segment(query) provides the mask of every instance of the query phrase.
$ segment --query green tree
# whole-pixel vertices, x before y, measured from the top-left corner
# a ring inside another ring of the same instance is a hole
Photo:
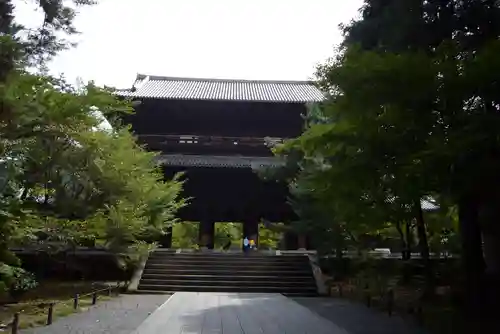
[[[99,89],[91,84],[81,90],[63,89],[64,83],[58,80],[21,73],[7,87],[4,100],[12,111],[10,121],[0,124],[0,131],[3,135],[6,162],[15,172],[9,182],[16,187],[21,207],[27,213],[24,217],[28,228],[22,234],[27,243],[42,232],[45,239],[67,243],[78,244],[80,239],[92,237],[118,253],[122,253],[140,237],[149,234],[163,235],[175,218],[175,213],[185,202],[178,198],[182,184],[177,178],[163,183],[163,173],[154,162],[154,153],[147,152],[139,146],[127,128],[103,130],[97,128],[100,121],[94,116],[97,109],[105,114],[129,109],[126,103],[118,100],[108,91]]]
[[[67,37],[78,33],[73,24],[77,7],[93,5],[97,3],[95,0],[74,0],[70,1],[58,0],[38,0],[34,1],[34,5],[43,11],[43,20],[37,28],[33,29],[27,29],[17,22],[14,15],[15,3],[13,0],[3,0],[0,4],[0,84],[6,80],[9,73],[17,66],[24,65],[34,67],[44,68],[46,62],[54,56],[60,51],[69,48],[75,44],[61,37]],[[2,115],[4,110],[2,108],[0,115]]]
[[[6,274],[18,272],[8,268],[20,264],[9,251],[9,246],[35,243],[66,248],[89,243],[100,243],[117,254],[129,257],[131,249],[138,249],[144,237],[164,234],[175,219],[175,211],[186,203],[179,196],[183,184],[177,178],[164,182],[162,172],[155,163],[155,154],[146,151],[138,145],[128,128],[117,125],[112,129],[103,130],[100,126],[102,115],[109,116],[132,111],[127,101],[118,100],[111,89],[97,87],[91,83],[76,89],[63,80],[44,75],[30,74],[25,68],[32,67],[43,68],[47,60],[72,43],[61,39],[61,33],[69,35],[77,33],[72,24],[76,13],[71,5],[93,5],[91,0],[76,0],[72,2],[41,0],[34,2],[43,9],[44,21],[40,28],[28,33],[15,23],[12,0],[0,3],[0,155],[1,176],[0,189],[0,244],[1,280],[12,281]]]
[[[483,245],[489,273],[498,276],[499,268],[498,246],[499,235],[497,222],[499,215],[496,204],[498,200],[498,175],[493,171],[498,165],[498,144],[493,130],[497,125],[498,93],[496,68],[499,64],[494,56],[498,47],[500,7],[496,1],[443,1],[437,0],[425,1],[417,0],[401,2],[400,1],[365,1],[361,19],[345,27],[346,38],[344,48],[357,44],[364,50],[401,54],[409,50],[422,52],[434,58],[440,69],[434,89],[433,105],[426,114],[433,113],[439,117],[435,124],[428,150],[423,155],[432,167],[440,184],[438,191],[448,195],[458,207],[464,268],[470,299],[476,299],[478,283],[485,267],[483,257]]]
[[[288,144],[304,154],[303,161],[320,161],[322,167],[306,175],[314,198],[327,204],[336,219],[356,228],[366,223],[373,231],[379,223],[391,222],[397,226],[415,218],[420,250],[426,260],[429,252],[427,229],[434,229],[424,222],[420,202],[422,196],[439,194],[441,198],[458,205],[465,269],[471,299],[477,296],[478,278],[483,271],[481,234],[495,235],[497,211],[492,207],[498,198],[499,176],[494,170],[498,167],[498,144],[494,130],[498,125],[497,56],[499,44],[497,20],[491,20],[499,14],[498,3],[491,1],[366,1],[361,19],[345,27],[346,38],[338,56],[318,68],[319,85],[330,97],[320,108],[321,121],[310,125],[302,136]],[[486,254],[495,249],[486,247],[491,241],[484,239]]]

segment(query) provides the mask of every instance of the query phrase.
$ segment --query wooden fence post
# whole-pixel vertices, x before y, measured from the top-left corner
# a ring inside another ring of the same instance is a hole
[[[387,293],[387,311],[389,316],[392,316],[394,305],[394,291],[391,289],[389,289]]]
[[[16,312],[14,315],[12,323],[11,333],[13,334],[17,334],[18,333],[19,325],[19,319],[20,315],[19,312]]]
[[[74,298],[73,306],[74,310],[78,309],[79,303],[79,294],[76,294]]]
[[[53,321],[53,311],[54,303],[50,303],[48,311],[47,320],[47,325],[51,325]]]
[[[424,322],[423,315],[423,309],[421,304],[420,303],[417,307],[416,312],[416,318],[418,325],[422,326]]]
[[[370,285],[366,284],[365,289],[365,299],[366,305],[367,307],[371,307],[371,297],[370,293],[369,286]]]

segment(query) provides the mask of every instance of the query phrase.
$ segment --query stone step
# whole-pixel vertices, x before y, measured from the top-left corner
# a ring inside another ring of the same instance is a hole
[[[216,292],[243,292],[266,293],[316,293],[316,287],[295,287],[273,286],[233,286],[215,285],[207,283],[206,285],[161,285],[139,284],[138,290],[159,291],[167,292],[180,291]]]
[[[285,282],[278,280],[269,281],[249,280],[219,280],[215,281],[207,280],[183,280],[168,278],[157,279],[143,278],[140,282],[139,286],[144,285],[153,286],[173,285],[177,286],[186,285],[190,286],[191,285],[201,286],[206,285],[231,286],[237,287],[241,286],[246,287],[261,287],[274,286],[296,288],[305,287],[307,288],[316,286],[314,280],[307,282],[302,281],[294,282]]]
[[[219,261],[211,260],[188,260],[174,259],[170,260],[156,259],[148,259],[147,264],[158,264],[181,265],[211,266],[223,265],[232,266],[247,266],[270,267],[285,267],[306,266],[310,266],[309,262],[298,262],[294,263],[280,262],[273,262],[251,261],[229,261],[217,260]]]
[[[257,259],[260,261],[274,261],[291,262],[305,260],[303,261],[308,261],[308,257],[303,255],[295,256],[276,256],[256,255],[234,254],[201,254],[195,253],[191,254],[175,253],[151,252],[148,258],[157,258],[170,259],[174,258],[195,259],[231,259],[235,260],[246,259]]]
[[[279,257],[276,259],[271,258],[247,257],[227,257],[221,256],[215,257],[187,256],[158,256],[150,255],[148,260],[165,261],[183,261],[206,262],[249,262],[272,263],[283,263],[287,264],[302,263],[309,263],[309,259],[305,258],[298,258],[289,260],[285,260],[284,257]]]
[[[211,269],[228,270],[236,271],[243,270],[262,270],[266,271],[269,270],[280,271],[295,270],[299,269],[304,270],[310,270],[310,266],[301,264],[302,265],[278,266],[258,264],[227,264],[223,263],[205,264],[195,264],[185,263],[181,264],[173,263],[169,263],[165,262],[161,263],[147,261],[145,268],[160,269],[168,269],[166,268],[175,269],[190,269],[194,267],[201,270],[213,270]]]
[[[143,272],[143,274],[163,274],[167,275],[172,274],[198,275],[202,274],[207,275],[227,275],[238,276],[259,275],[282,276],[311,276],[311,270],[301,269],[279,270],[267,270],[265,271],[245,268],[245,269],[234,270],[227,268],[220,269],[214,268],[203,269],[193,268],[169,268],[167,265],[162,267],[156,268],[146,267]]]
[[[260,275],[244,275],[238,276],[230,273],[227,275],[222,274],[214,275],[198,274],[200,275],[170,274],[164,274],[146,273],[142,275],[142,280],[150,279],[154,280],[156,279],[163,280],[161,279],[190,281],[211,281],[215,282],[232,280],[240,282],[248,280],[255,281],[262,281],[266,282],[273,281],[279,281],[284,283],[291,282],[298,283],[307,282],[305,283],[315,282],[312,274],[301,276],[268,275],[267,273],[263,273]]]
[[[142,294],[155,295],[169,295],[179,291],[173,291],[175,290],[170,291],[148,290],[142,289],[140,290],[135,290],[131,292],[126,292],[129,294],[134,294],[138,295]],[[284,292],[278,293],[280,294],[289,297],[318,297],[318,293],[315,291],[313,292],[288,292],[282,293]],[[227,291],[222,291],[223,292],[225,292],[232,293]],[[202,293],[205,291],[200,291],[198,291]]]
[[[175,292],[173,291],[254,292],[290,293],[302,296],[309,295],[317,295],[316,286],[308,257],[302,255],[292,256],[277,256],[261,255],[257,253],[243,254],[222,254],[212,253],[178,254],[171,252],[152,252],[149,257],[139,283],[138,291],[144,291]]]

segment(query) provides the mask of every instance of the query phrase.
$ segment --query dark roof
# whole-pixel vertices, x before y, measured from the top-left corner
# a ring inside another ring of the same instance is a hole
[[[161,164],[169,166],[204,167],[217,167],[240,168],[250,168],[275,167],[284,165],[282,161],[275,157],[260,157],[238,156],[187,155],[176,154],[167,154],[158,156],[157,161]]]
[[[182,100],[211,100],[234,101],[275,102],[294,103],[320,102],[324,99],[324,95],[311,81],[276,81],[254,80],[212,79],[166,77],[138,74],[132,89],[126,90],[118,90],[116,94],[124,97],[141,98],[173,99]]]

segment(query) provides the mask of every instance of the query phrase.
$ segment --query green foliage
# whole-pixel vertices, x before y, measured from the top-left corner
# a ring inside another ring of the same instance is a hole
[[[172,233],[172,248],[180,248],[184,249],[197,248],[199,240],[199,224],[191,222],[181,222],[173,224]]]
[[[15,5],[13,0],[3,0],[0,5],[0,36],[8,36],[4,40],[0,40],[1,49],[0,56],[0,82],[3,82],[7,74],[15,67],[22,64],[24,66],[44,68],[47,61],[53,58],[57,53],[74,45],[70,40],[64,38],[78,33],[74,25],[74,21],[78,7],[93,5],[97,2],[93,0],[74,0],[70,1],[56,0],[39,0],[33,1],[34,9],[39,9],[43,14],[43,20],[38,27],[28,29],[17,23],[14,14],[14,9]],[[14,44],[7,41],[7,39],[14,42]],[[6,47],[7,42],[9,47]]]
[[[39,285],[34,275],[19,267],[15,267],[0,263],[0,291],[4,290],[8,290],[13,297],[35,288]]]
[[[318,85],[328,94],[327,101],[309,110],[305,133],[275,150],[292,162],[285,170],[275,171],[274,177],[284,177],[289,182],[292,192],[292,203],[300,218],[298,228],[314,230],[327,248],[346,249],[351,242],[360,250],[370,244],[363,241],[368,237],[399,238],[410,251],[415,236],[423,258],[427,285],[432,285],[432,266],[429,260],[429,247],[436,252],[461,250],[470,298],[475,301],[485,258],[489,270],[498,274],[500,259],[498,250],[499,230],[498,219],[500,144],[498,135],[500,98],[498,84],[500,41],[500,6],[496,1],[386,0],[366,0],[361,11],[361,18],[343,27],[345,38],[336,56],[317,68]],[[439,212],[422,214],[420,199],[427,196],[436,198],[441,208]]]
[[[30,287],[30,278],[16,268],[19,263],[9,250],[12,246],[27,245],[56,251],[81,245],[101,245],[115,252],[124,265],[135,262],[133,253],[141,253],[152,246],[140,241],[145,235],[158,237],[165,233],[170,225],[176,221],[175,212],[186,203],[179,196],[182,186],[178,176],[172,180],[164,181],[162,170],[155,164],[155,155],[139,146],[127,127],[116,126],[112,129],[101,128],[102,117],[133,111],[127,101],[119,100],[110,89],[97,87],[92,83],[75,88],[62,79],[33,73],[32,68],[43,69],[46,62],[59,51],[70,46],[70,42],[60,37],[77,33],[72,23],[76,13],[75,6],[94,4],[92,0],[57,1],[39,0],[34,3],[42,9],[44,16],[43,25],[27,34],[23,33],[24,28],[16,24],[11,1],[7,0],[0,5],[0,226],[0,266],[12,269],[11,275],[5,270],[3,280],[13,276],[19,286],[5,285],[13,291]]]
[[[221,249],[230,239],[232,247],[238,247],[241,243],[243,231],[243,224],[239,223],[228,223],[225,222],[221,223],[215,223],[214,240],[214,249]]]
[[[259,225],[259,246],[258,244],[259,249],[279,249],[279,244],[282,238],[283,233],[280,229],[281,224],[277,223],[273,224],[275,226],[270,227],[266,227],[262,222]]]
[[[6,164],[12,164],[13,175],[10,182],[21,192],[22,207],[29,211],[23,217],[29,227],[27,233],[22,233],[25,238],[42,230],[47,234],[46,239],[63,239],[74,243],[84,235],[94,235],[96,239],[103,239],[110,249],[133,243],[135,237],[149,228],[156,229],[162,234],[174,219],[175,211],[185,203],[176,200],[182,184],[176,179],[162,183],[162,173],[154,163],[154,154],[147,152],[137,145],[127,128],[116,129],[111,132],[97,129],[98,121],[91,111],[98,110],[104,113],[126,108],[126,104],[119,101],[107,91],[99,89],[91,84],[79,90],[68,89],[63,81],[20,73],[6,90],[5,101],[12,110],[10,121],[0,124],[5,144],[4,156],[10,158]],[[27,93],[34,94],[30,99]]]

